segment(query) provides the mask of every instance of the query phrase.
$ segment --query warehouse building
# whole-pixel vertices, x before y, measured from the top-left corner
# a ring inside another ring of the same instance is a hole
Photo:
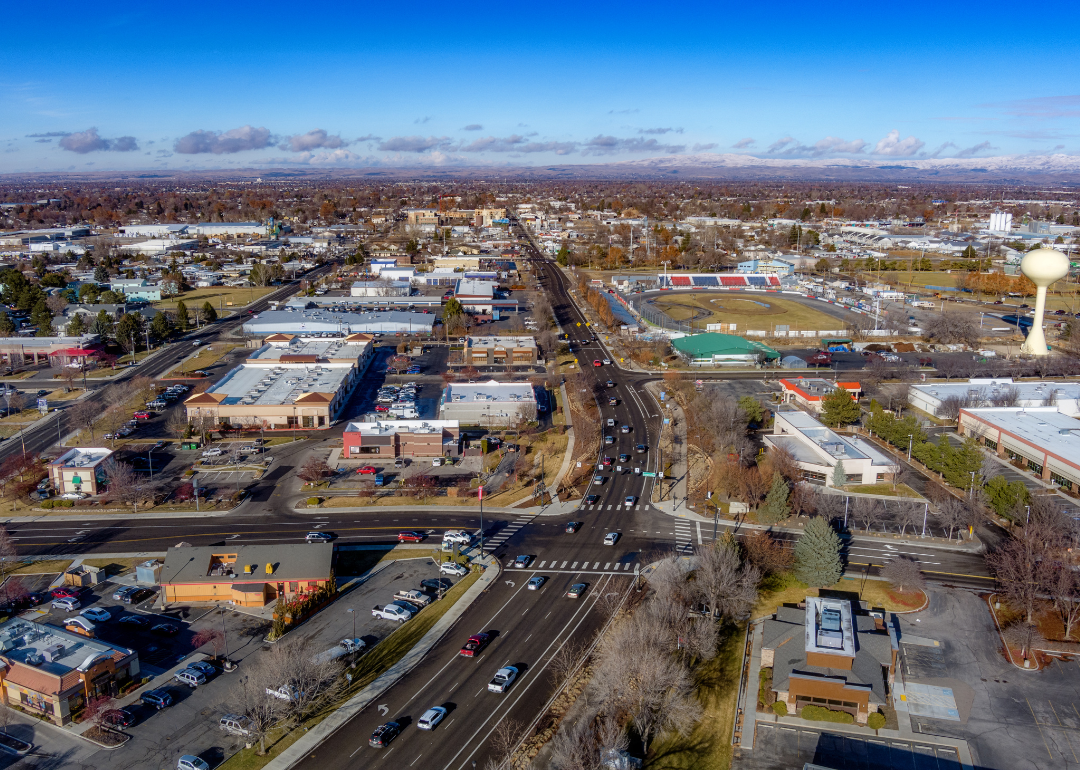
[[[887,481],[899,468],[894,461],[868,442],[857,437],[840,436],[810,415],[790,407],[781,407],[774,414],[774,434],[762,437],[767,448],[784,448],[792,455],[807,481],[833,487],[836,468],[839,464],[847,484],[872,484]]]
[[[326,338],[280,334],[267,337],[260,348],[206,391],[188,398],[185,402],[189,421],[198,424],[206,422],[212,425],[227,424],[249,429],[284,430],[301,428],[326,429],[337,420],[373,355],[373,344],[366,335]]]
[[[378,281],[356,281],[351,284],[350,297],[408,297],[411,292],[411,284],[406,281],[399,281],[382,280]]]
[[[1014,383],[1011,378],[975,378],[965,382],[912,385],[908,399],[911,405],[934,416],[943,416],[947,413],[957,414],[956,408],[1009,407],[1023,407],[1027,408],[1052,406],[1065,415],[1080,417],[1080,383],[1043,381]]]
[[[535,421],[537,417],[537,401],[532,385],[528,383],[500,383],[493,380],[485,383],[451,383],[445,389],[440,400],[439,415],[442,420],[456,420],[465,425],[511,426],[521,421]]]
[[[455,457],[459,455],[460,437],[459,421],[455,420],[378,420],[371,422],[351,422],[345,427],[342,459],[362,459],[376,456],[380,458],[393,457]]]
[[[1010,407],[997,407],[961,409],[958,430],[961,435],[974,438],[978,443],[999,456],[1010,460],[1043,479],[1066,490],[1080,491],[1080,420],[1060,413],[1055,407],[1042,406],[1030,408]]]
[[[317,308],[313,309],[288,309],[265,311],[251,318],[243,324],[244,332],[252,335],[329,333],[344,334],[362,333],[403,334],[431,334],[436,318],[435,314],[398,311],[363,313],[340,312]]]
[[[718,333],[705,333],[675,339],[672,343],[677,353],[692,366],[741,366],[754,365],[760,360],[774,360],[780,358],[780,354],[769,346],[734,335]]]

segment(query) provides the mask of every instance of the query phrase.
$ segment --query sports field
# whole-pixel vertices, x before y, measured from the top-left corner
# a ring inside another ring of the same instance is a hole
[[[791,330],[835,330],[847,326],[843,320],[793,300],[777,298],[774,294],[761,293],[753,295],[715,292],[681,293],[661,296],[652,305],[677,321],[692,321],[703,329],[706,324],[715,323],[736,324],[736,333],[748,329],[772,330],[776,325],[788,325]]]
[[[279,287],[260,287],[242,288],[226,286],[215,286],[195,289],[183,293],[180,297],[173,297],[152,303],[153,307],[165,310],[175,310],[178,301],[183,301],[188,309],[194,324],[194,308],[201,308],[205,302],[210,301],[219,315],[224,315],[275,290]]]

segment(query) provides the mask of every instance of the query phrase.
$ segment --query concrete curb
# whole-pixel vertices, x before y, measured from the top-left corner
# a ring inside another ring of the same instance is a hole
[[[500,562],[492,557],[492,564],[468,590],[461,596],[452,609],[447,612],[404,657],[316,726],[305,734],[266,766],[264,770],[287,770],[302,760],[321,743],[347,724],[350,720],[377,699],[422,660],[450,629],[474,600],[496,580],[501,572]]]

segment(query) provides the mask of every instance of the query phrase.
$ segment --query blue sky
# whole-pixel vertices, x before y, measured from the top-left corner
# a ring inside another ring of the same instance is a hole
[[[293,166],[534,165],[606,162],[694,152],[740,153],[766,157],[901,158],[1080,153],[1080,5],[1037,0],[1024,4],[946,2],[916,7],[789,3],[582,4],[573,3],[416,6],[396,4],[298,6],[280,3],[183,6],[144,4],[136,11],[61,2],[46,6],[20,3],[5,11],[6,37],[0,53],[0,172]]]

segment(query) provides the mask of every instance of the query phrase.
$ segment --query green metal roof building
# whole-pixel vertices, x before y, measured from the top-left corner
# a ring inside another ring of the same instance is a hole
[[[717,333],[703,333],[673,340],[672,345],[682,357],[697,365],[738,365],[755,363],[759,355],[763,354],[770,360],[779,359],[780,355],[777,351],[762,343],[748,340],[739,336]]]

